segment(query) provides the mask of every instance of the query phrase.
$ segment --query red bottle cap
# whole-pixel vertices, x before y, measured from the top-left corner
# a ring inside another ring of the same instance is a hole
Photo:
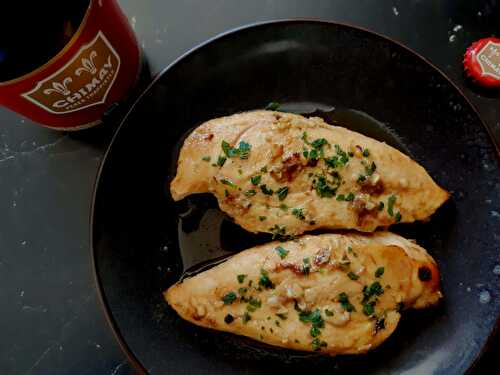
[[[463,62],[464,66],[464,70],[467,76],[480,85],[491,88],[500,87],[500,39],[496,38],[485,38],[473,43],[466,51]]]

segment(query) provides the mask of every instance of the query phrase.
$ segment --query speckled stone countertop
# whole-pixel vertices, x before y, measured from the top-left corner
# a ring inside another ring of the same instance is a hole
[[[35,125],[15,113],[0,109],[0,281],[1,318],[0,323],[0,374],[129,374],[133,371],[115,341],[102,313],[95,290],[89,252],[89,218],[92,193],[97,171],[115,123],[107,130],[95,130],[71,134],[58,133]],[[180,55],[197,44],[227,29],[258,21],[295,17],[312,17],[354,24],[396,39],[423,55],[442,70],[461,88],[476,107],[493,133],[500,139],[500,93],[486,93],[469,86],[463,78],[461,60],[466,47],[479,38],[500,34],[500,4],[495,0],[470,1],[462,0],[378,1],[290,0],[227,1],[223,0],[143,1],[119,0],[134,29],[154,75]],[[469,292],[477,295],[478,303],[487,303],[495,297],[477,285],[460,285]],[[484,373],[488,361],[493,362],[489,353],[473,373]],[[491,270],[491,277],[499,277],[500,265]],[[491,210],[491,219],[500,221],[500,213]]]

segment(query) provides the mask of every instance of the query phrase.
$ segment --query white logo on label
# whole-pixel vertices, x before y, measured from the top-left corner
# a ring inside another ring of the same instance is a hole
[[[37,84],[32,90],[21,95],[38,106],[52,113],[59,114],[69,113],[104,103],[111,88],[118,74],[121,62],[119,56],[101,31],[99,31],[93,40],[87,44],[83,45],[73,58],[57,71]]]
[[[500,44],[489,41],[481,50],[477,55],[477,60],[481,67],[482,71],[482,75],[489,76],[494,77],[492,78],[500,79]],[[496,62],[492,60],[496,58]],[[490,71],[493,70],[493,72]]]

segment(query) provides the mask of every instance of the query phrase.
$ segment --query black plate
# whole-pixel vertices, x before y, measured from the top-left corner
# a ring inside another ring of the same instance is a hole
[[[372,374],[384,373],[415,374],[460,374],[470,368],[492,333],[499,310],[497,277],[492,271],[498,262],[500,175],[497,151],[477,113],[453,84],[425,60],[406,48],[381,36],[349,26],[317,21],[297,20],[256,25],[222,35],[188,53],[162,73],[135,104],[114,139],[103,164],[96,189],[93,213],[93,253],[98,285],[108,317],[121,344],[139,368],[154,374],[166,373],[187,374],[271,373],[294,370],[322,373],[338,372]],[[380,348],[366,355],[331,358],[271,348],[240,337],[199,328],[183,321],[163,302],[162,291],[179,279],[184,267],[202,259],[185,260],[187,256],[214,256],[233,251],[267,240],[266,236],[251,236],[218,212],[215,200],[207,195],[194,196],[176,205],[170,197],[167,186],[174,173],[178,148],[188,130],[210,118],[263,107],[271,100],[283,103],[286,109],[304,112],[318,110],[330,121],[337,120],[403,149],[424,166],[440,185],[452,192],[452,199],[436,213],[429,223],[399,226],[396,231],[419,242],[435,257],[441,269],[445,299],[438,308],[405,313],[398,329]]]

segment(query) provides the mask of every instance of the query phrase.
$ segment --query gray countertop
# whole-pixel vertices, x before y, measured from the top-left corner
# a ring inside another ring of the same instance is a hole
[[[0,220],[0,294],[2,317],[0,321],[0,373],[5,374],[127,374],[133,372],[115,341],[102,313],[95,290],[89,252],[89,218],[92,193],[97,171],[110,135],[98,130],[71,134],[58,133],[41,127],[5,109],[0,109],[0,207],[3,214]],[[500,94],[482,94],[467,86],[462,76],[461,59],[466,47],[475,40],[495,34],[500,35],[500,7],[495,0],[476,1],[370,1],[366,0],[348,1],[320,0],[315,1],[285,0],[234,1],[224,0],[143,1],[119,0],[136,33],[154,75],[191,47],[225,30],[257,21],[294,17],[314,17],[355,24],[394,38],[425,56],[445,72],[477,107],[493,133],[500,139]],[[480,289],[470,284],[471,292],[479,295]]]

